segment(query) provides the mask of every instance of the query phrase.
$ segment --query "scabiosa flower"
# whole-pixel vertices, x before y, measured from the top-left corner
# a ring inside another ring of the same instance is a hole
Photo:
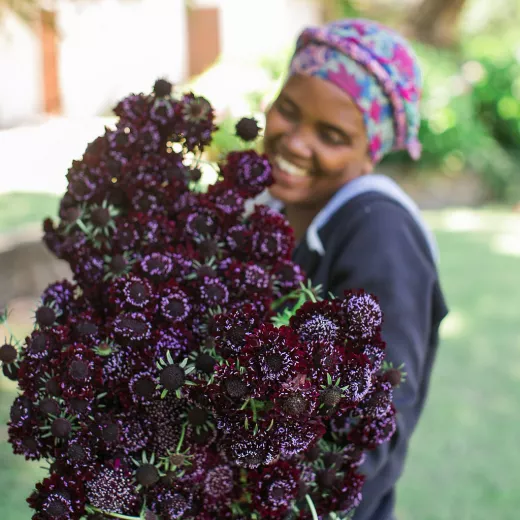
[[[135,145],[139,137],[139,129],[129,122],[118,125],[117,129],[107,133],[107,138],[111,149],[121,152],[126,152],[127,149]]]
[[[345,514],[350,512],[359,506],[362,498],[362,494],[361,492],[366,479],[366,477],[353,470],[349,470],[344,476],[341,482],[336,488],[335,493],[338,505],[338,510]]]
[[[176,125],[175,132],[178,136],[184,138],[184,143],[188,151],[193,151],[197,148],[202,151],[205,146],[211,141],[212,132],[217,128],[214,124],[214,111],[211,105],[205,98],[196,96],[190,93],[184,96],[181,101],[177,106],[183,120]]]
[[[220,170],[226,184],[234,186],[246,197],[253,197],[259,194],[273,182],[272,173],[272,169],[266,155],[260,155],[251,149],[246,151],[232,152],[226,157],[226,163],[221,166]]]
[[[279,424],[274,434],[279,445],[282,453],[285,457],[296,455],[305,451],[321,436],[326,432],[325,428],[322,422],[318,420],[309,420],[305,422],[297,422],[290,420]]]
[[[146,417],[142,417],[136,414],[129,413],[118,416],[118,420],[121,424],[121,448],[125,454],[132,454],[145,449],[149,442],[152,434],[151,431],[152,422]]]
[[[393,403],[388,412],[383,416],[379,418],[373,418],[369,416],[360,420],[352,429],[348,436],[348,440],[365,449],[372,450],[381,444],[388,441],[392,436],[396,429],[396,410]]]
[[[159,393],[157,389],[158,379],[156,375],[150,371],[142,371],[134,375],[129,381],[128,386],[132,399],[135,404],[150,404],[159,397]]]
[[[160,145],[161,140],[161,136],[159,131],[155,123],[150,121],[143,125],[139,130],[139,134],[137,138],[144,152],[153,152],[157,151]]]
[[[249,262],[245,264],[234,262],[228,269],[230,278],[232,276],[232,283],[240,295],[245,294],[266,292],[270,288],[271,282],[270,276],[268,272],[260,266],[253,262]]]
[[[264,206],[255,206],[254,212],[250,215],[250,221],[252,226],[253,238],[253,254],[256,259],[270,263],[283,259],[290,259],[294,244],[294,234],[286,218],[274,210]]]
[[[41,299],[44,305],[53,305],[58,309],[62,319],[66,317],[71,304],[74,299],[75,286],[67,280],[62,280],[62,281],[54,283],[48,286],[42,294]]]
[[[155,341],[154,349],[156,358],[165,358],[169,354],[174,362],[180,361],[187,354],[188,350],[193,349],[193,344],[191,344],[191,336],[189,331],[178,324],[176,329],[170,326],[162,330],[159,330]]]
[[[135,249],[140,240],[140,236],[135,222],[127,220],[128,219],[121,216],[115,217],[116,228],[113,237],[113,244],[119,251],[123,252],[131,249]]]
[[[175,323],[180,323],[186,320],[191,311],[191,306],[187,295],[179,288],[172,287],[165,290],[165,291],[160,298],[160,307],[161,315],[169,321]]]
[[[89,176],[89,172],[85,165],[81,165],[77,163],[72,168],[79,168],[80,172],[76,170],[71,176],[73,169],[69,170],[69,175],[68,192],[75,201],[80,202],[85,202],[92,198],[95,194],[99,184],[94,179]]]
[[[203,304],[210,308],[215,308],[220,305],[224,305],[228,302],[229,296],[229,292],[227,288],[220,280],[215,278],[205,277],[199,288],[200,299]]]
[[[333,304],[328,301],[322,301],[320,302],[307,302],[301,307],[291,319],[290,324],[292,328],[303,342],[322,341],[333,343],[339,343],[344,338],[341,321]]]
[[[60,385],[65,399],[75,398],[90,400],[96,388],[101,387],[102,381],[102,363],[92,350],[82,344],[73,344],[55,359],[52,364],[56,371],[60,373]]]
[[[81,282],[82,287],[90,288],[94,288],[98,287],[104,276],[104,260],[102,257],[92,253],[84,251],[83,253],[76,258],[72,266],[74,274],[77,280]]]
[[[68,467],[72,468],[76,474],[79,473],[90,472],[94,466],[95,460],[95,452],[90,438],[86,434],[81,434],[68,441],[66,446],[62,450],[60,457],[60,460],[66,463]]]
[[[233,491],[234,485],[234,479],[233,470],[228,464],[222,464],[208,471],[204,480],[204,493],[213,499],[217,499],[221,500],[227,496]]]
[[[92,479],[86,482],[86,495],[91,505],[110,513],[127,514],[135,512],[136,507],[139,502],[137,491],[132,481],[132,473],[117,461],[111,466],[105,466],[100,468],[96,473]]]
[[[132,358],[129,349],[123,348],[119,348],[111,353],[105,360],[102,371],[103,379],[105,383],[107,383],[109,388],[117,387],[121,382],[129,379],[132,374]]]
[[[389,413],[392,403],[393,392],[391,383],[380,378],[374,383],[370,392],[363,401],[357,412],[361,415],[376,418],[381,418]]]
[[[54,474],[36,485],[36,489],[33,493],[27,500],[30,506],[37,513],[32,517],[37,520],[68,520],[72,518],[80,518],[84,512],[85,498],[82,484],[74,478],[61,476]]]
[[[184,515],[191,509],[192,505],[193,494],[189,487],[180,483],[176,483],[172,486],[161,485],[152,490],[150,494],[151,499],[149,507],[155,513],[166,520],[177,520],[185,517]]]
[[[152,108],[150,113],[150,117],[153,121],[159,125],[164,126],[168,125],[172,120],[175,112],[174,103],[172,100],[164,97],[154,99]]]
[[[305,280],[305,276],[300,266],[289,260],[281,260],[273,266],[270,272],[272,278],[274,282],[275,293],[277,297],[281,297],[284,294],[286,294],[300,287]]]
[[[218,353],[227,358],[231,354],[237,354],[241,352],[246,342],[247,335],[255,330],[261,324],[260,317],[251,304],[246,304],[238,310],[227,313],[215,315],[210,329],[210,333],[215,340],[215,345]]]
[[[281,384],[297,376],[304,368],[302,352],[295,338],[289,328],[285,327],[277,328],[267,323],[247,337],[245,346],[240,357],[245,366],[251,366],[256,372],[256,376],[249,375],[255,383],[256,390],[262,392],[266,384],[273,392],[279,388],[272,383]]]
[[[275,439],[269,432],[259,430],[255,436],[252,430],[239,430],[224,438],[224,444],[227,448],[227,452],[232,461],[239,466],[245,468],[254,469],[262,465],[270,465],[280,456],[280,450]]]
[[[272,401],[278,413],[282,414],[283,416],[290,417],[300,420],[312,415],[318,403],[319,393],[318,389],[307,382],[295,385],[289,384],[284,385],[279,392],[272,396]]]
[[[253,141],[259,136],[260,127],[257,120],[253,118],[246,118],[244,117],[239,120],[235,127],[236,135],[245,141]]]
[[[114,319],[112,326],[114,333],[119,337],[130,342],[137,342],[147,340],[150,338],[151,332],[151,327],[148,319],[143,314],[136,312],[122,313]]]
[[[116,115],[122,119],[120,120],[136,123],[146,120],[149,113],[151,100],[143,94],[131,94],[119,102],[113,110]]]
[[[252,244],[252,232],[245,224],[237,224],[228,229],[225,236],[225,240],[228,248],[240,258],[247,258],[250,252]]]
[[[289,510],[291,503],[297,496],[299,487],[300,473],[296,467],[285,461],[279,461],[268,467],[263,468],[261,472],[250,472],[249,477],[251,483],[249,488],[252,495],[252,503],[255,508],[260,514],[262,518],[282,518],[285,513]]]
[[[10,425],[17,427],[21,427],[30,420],[33,410],[32,400],[27,397],[22,395],[17,397],[13,403],[10,410]]]
[[[343,395],[349,403],[359,403],[368,393],[372,386],[372,373],[371,366],[366,357],[362,356],[351,355],[347,361],[341,383],[348,387],[343,391]]]
[[[154,252],[144,256],[140,263],[140,266],[144,276],[156,283],[167,279],[174,268],[172,256],[158,252]]]
[[[194,238],[203,239],[201,238],[214,236],[217,232],[219,228],[218,222],[216,214],[209,209],[202,207],[195,212],[188,214],[185,220],[185,231]]]
[[[365,340],[376,336],[380,330],[382,322],[382,313],[377,299],[373,296],[361,290],[359,291],[345,291],[345,298],[341,303],[341,310],[346,320],[348,327],[348,337],[352,339],[360,339]]]
[[[10,364],[14,362],[17,358],[18,354],[17,348],[13,345],[8,342],[0,347],[0,361],[5,364]]]
[[[244,198],[233,189],[227,189],[222,192],[215,195],[214,200],[215,206],[221,211],[227,215],[236,215],[243,212],[244,206]]]
[[[153,289],[148,281],[135,275],[131,275],[126,278],[122,278],[115,281],[110,289],[110,299],[116,306],[116,310],[128,309],[126,310],[137,309],[145,309],[153,312],[153,306],[151,304],[154,298]]]
[[[246,377],[241,369],[234,364],[223,363],[215,367],[214,378],[215,387],[213,392],[210,393],[214,406],[225,407],[228,402],[242,402],[245,398],[251,394],[252,389],[247,377]]]
[[[8,429],[8,439],[12,446],[14,455],[15,454],[23,455],[26,460],[38,460],[48,454],[48,450],[41,436],[41,433],[38,427],[34,423],[20,427],[10,426]]]

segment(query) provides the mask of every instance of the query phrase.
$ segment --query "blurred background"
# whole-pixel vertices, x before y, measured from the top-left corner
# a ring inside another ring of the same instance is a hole
[[[264,109],[277,91],[297,35],[304,26],[347,16],[373,17],[402,31],[414,44],[424,70],[425,90],[421,136],[425,152],[420,163],[411,163],[403,154],[390,157],[379,169],[397,179],[422,207],[439,240],[442,258],[440,269],[451,312],[442,329],[443,339],[432,381],[430,399],[413,441],[404,477],[399,485],[398,520],[518,520],[520,508],[520,418],[520,80],[520,0],[132,0],[0,0],[0,310],[10,308],[10,330],[0,327],[0,342],[14,334],[21,339],[32,327],[32,316],[40,293],[49,282],[70,275],[66,266],[53,259],[40,243],[42,218],[55,215],[59,199],[66,186],[65,174],[73,158],[79,158],[87,144],[113,122],[112,106],[129,92],[149,92],[158,76],[207,96],[216,108],[221,128],[208,154],[214,158],[234,147],[233,127],[236,117],[253,114],[262,122]],[[0,505],[3,520],[26,520],[31,516],[24,500],[44,470],[11,454],[5,426],[17,388],[3,377],[0,381]]]

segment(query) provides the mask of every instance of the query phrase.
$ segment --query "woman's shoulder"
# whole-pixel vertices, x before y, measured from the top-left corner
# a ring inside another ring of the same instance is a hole
[[[372,251],[387,252],[392,248],[405,246],[418,251],[433,263],[438,261],[438,251],[436,241],[431,231],[417,209],[408,207],[400,200],[390,194],[375,190],[362,193],[345,202],[334,213],[320,228],[319,234],[325,250],[333,254],[337,254],[339,249],[347,248],[353,240],[357,243],[366,241]]]

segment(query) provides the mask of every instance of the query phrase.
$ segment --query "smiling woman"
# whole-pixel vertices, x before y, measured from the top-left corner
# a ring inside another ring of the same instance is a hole
[[[270,191],[274,196],[290,204],[299,204],[319,210],[343,184],[372,170],[372,164],[368,151],[368,143],[362,114],[350,97],[333,84],[316,77],[300,75],[294,75],[289,79],[280,95],[267,114],[265,141],[265,150],[274,164],[273,175],[276,182]]]
[[[383,156],[394,150],[407,150],[414,159],[420,155],[418,136],[421,77],[416,59],[407,42],[392,30],[368,20],[343,20],[318,28],[307,28],[299,37],[286,82],[266,115],[265,150],[273,165],[274,184],[268,189],[276,207],[283,208],[299,242],[292,258],[304,269],[314,285],[321,285],[324,292],[340,296],[348,289],[363,289],[377,296],[384,314],[383,337],[387,344],[386,355],[394,367],[405,365],[408,378],[394,394],[399,416],[396,436],[391,444],[368,455],[362,469],[367,476],[361,503],[353,520],[393,520],[396,483],[402,471],[409,441],[425,403],[430,375],[437,348],[439,326],[447,312],[436,269],[437,247],[414,202],[390,178],[372,173]],[[327,466],[326,452],[317,457]]]

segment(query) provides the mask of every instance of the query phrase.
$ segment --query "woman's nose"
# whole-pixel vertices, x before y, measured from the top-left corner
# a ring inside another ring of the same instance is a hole
[[[305,159],[310,159],[312,156],[312,151],[310,135],[309,131],[301,126],[297,126],[284,136],[283,143],[282,143],[288,154],[292,155],[294,158]]]

